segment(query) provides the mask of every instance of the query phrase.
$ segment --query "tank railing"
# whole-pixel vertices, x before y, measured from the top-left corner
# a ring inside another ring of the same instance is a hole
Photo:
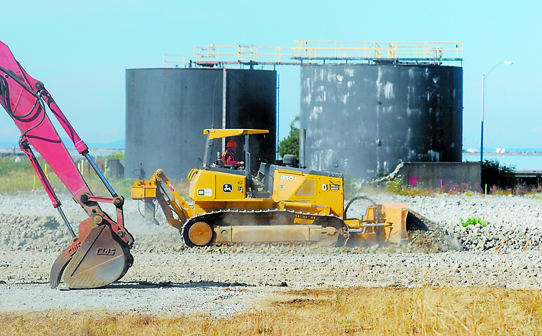
[[[193,55],[178,55],[164,54],[163,57],[163,66],[164,68],[175,67],[188,67],[190,64],[190,62],[193,57]]]
[[[387,58],[396,59],[442,59],[446,56],[450,60],[455,59],[459,59],[459,52],[463,50],[463,42],[371,42],[349,41],[295,41],[296,59],[302,59],[347,58],[355,59],[364,58],[382,58],[382,54],[387,54]]]
[[[389,44],[388,48],[389,52],[389,58],[405,58],[428,59],[442,59],[445,52],[456,51],[455,59],[459,57],[459,47],[456,49],[445,48],[439,45],[433,45],[429,41],[422,44],[413,44],[416,42],[409,42],[412,44],[404,44],[408,42],[394,42]],[[460,44],[455,44],[458,46]]]
[[[294,56],[292,48],[284,47],[272,47],[248,45],[239,45],[235,46],[214,46],[211,48],[203,46],[194,46],[194,62],[214,62],[218,63],[227,62],[231,62],[234,57],[237,62],[249,63],[247,62],[258,62],[281,63],[285,57],[289,59]]]
[[[296,59],[305,59],[309,60],[313,59],[332,58],[339,58],[343,59],[354,58],[380,58],[381,54],[381,48],[377,42],[361,42],[339,41],[294,41],[295,45],[294,50]],[[315,46],[309,46],[309,44],[319,44]]]
[[[401,60],[416,60],[430,61],[434,60],[439,64],[443,61],[460,61],[459,52],[463,50],[463,42],[425,42],[391,41],[382,42],[366,41],[299,41],[295,40],[293,47],[277,47],[246,45],[224,46],[194,46],[194,56],[164,54],[164,67],[187,66],[189,60],[191,66],[194,61],[197,65],[214,64],[253,63],[264,64],[287,64],[300,65],[291,60],[304,61],[321,61],[330,60],[341,61],[356,60],[375,61],[380,59]]]

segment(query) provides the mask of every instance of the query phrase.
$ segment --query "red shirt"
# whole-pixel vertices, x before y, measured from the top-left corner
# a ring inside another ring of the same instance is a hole
[[[235,161],[235,159],[232,153],[227,150],[223,153],[221,160],[225,163],[224,164],[233,166],[235,165],[239,165],[242,163],[240,162]]]

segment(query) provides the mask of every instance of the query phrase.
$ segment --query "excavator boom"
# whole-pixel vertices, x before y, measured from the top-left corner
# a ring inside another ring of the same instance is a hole
[[[8,46],[0,41],[0,103],[13,120],[22,133],[18,144],[31,162],[53,205],[58,211],[73,237],[73,242],[56,260],[51,271],[50,285],[55,288],[63,275],[68,288],[92,288],[104,286],[121,278],[132,264],[133,258],[129,251],[134,239],[124,227],[123,218],[123,198],[117,195],[88,152],[88,148],[78,135],[45,87],[43,83],[31,77],[15,59]],[[46,112],[46,104],[68,135],[79,153],[84,156],[96,172],[110,193],[112,197],[98,197],[94,196],[76,166]],[[63,212],[60,201],[49,182],[34,154],[34,150],[38,152],[59,178],[90,218],[80,223],[77,236]],[[104,202],[114,204],[117,210],[116,222],[103,212],[99,204]]]

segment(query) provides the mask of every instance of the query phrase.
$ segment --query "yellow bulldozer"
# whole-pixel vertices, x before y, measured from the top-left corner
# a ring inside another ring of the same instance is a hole
[[[343,174],[265,163],[261,163],[256,175],[251,174],[249,146],[250,135],[269,133],[267,130],[241,129],[205,129],[204,134],[208,135],[202,169],[191,169],[187,177],[190,182],[189,197],[194,201],[190,204],[184,200],[160,168],[149,179],[136,181],[131,190],[132,199],[141,200],[151,204],[155,199],[159,203],[170,225],[178,229],[185,244],[190,247],[216,245],[255,244],[264,243],[293,245],[304,244],[317,244],[321,246],[342,246],[346,244],[374,245],[388,243],[407,244],[406,220],[408,212],[407,205],[398,203],[372,203],[362,218],[349,218],[345,215],[353,201],[363,197],[355,198],[344,208]],[[219,160],[211,164],[211,146],[212,140],[244,136],[245,167],[229,167]]]

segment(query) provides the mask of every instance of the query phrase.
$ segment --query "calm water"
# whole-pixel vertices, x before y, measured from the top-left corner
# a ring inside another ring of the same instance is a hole
[[[521,170],[542,170],[542,155],[509,155],[484,154],[484,159],[496,160],[502,165],[515,166],[516,169]],[[463,161],[480,161],[480,154],[478,153],[471,154],[463,153]]]

